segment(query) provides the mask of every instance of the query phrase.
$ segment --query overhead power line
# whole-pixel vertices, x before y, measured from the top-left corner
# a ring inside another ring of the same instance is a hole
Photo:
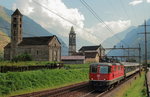
[[[127,19],[129,19],[129,16],[124,4],[122,0],[120,0],[121,6],[122,4],[122,9],[123,9],[126,15]]]
[[[88,31],[74,23],[68,19],[63,16],[62,16],[59,14],[53,11],[41,4],[34,0],[32,0],[33,2],[45,9],[49,11],[62,19],[68,22],[77,27],[86,32],[90,32]]]
[[[91,8],[89,4],[87,4],[87,2],[83,0],[80,0],[83,5],[93,14],[91,15],[95,15],[94,16],[99,22],[103,23],[108,31],[114,34],[116,34],[105,22],[101,19],[95,11]],[[128,46],[128,45],[117,36],[114,37],[117,37],[118,40],[124,44]]]

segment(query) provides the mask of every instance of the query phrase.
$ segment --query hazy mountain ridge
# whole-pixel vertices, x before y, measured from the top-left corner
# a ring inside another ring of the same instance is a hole
[[[28,17],[27,16],[23,16],[23,37],[31,37],[46,36],[51,36],[52,34],[46,30],[41,26],[34,21]],[[6,33],[9,37],[11,32],[11,29],[10,31],[11,14],[14,12],[12,11],[0,6],[0,14],[1,12],[0,17],[0,30],[2,30],[2,32]],[[63,42],[61,38],[59,38],[60,41],[62,45],[62,55],[67,55],[68,53],[68,49],[67,45]]]
[[[119,46],[123,45],[123,47],[132,47],[130,48],[135,47],[139,47],[139,43],[141,45],[141,49],[142,53],[141,54],[143,59],[145,54],[144,51],[145,50],[144,47],[145,43],[144,39],[145,41],[144,35],[138,33],[143,33],[144,31],[144,27],[140,26],[137,27],[135,27],[130,30],[131,31],[126,31],[126,33],[127,33],[122,41],[126,42],[125,43],[125,44],[121,42],[118,42],[116,45],[116,47],[121,47]],[[114,51],[109,52],[109,55],[117,55],[115,56],[120,55],[127,55],[127,52],[129,51],[121,51],[121,50],[116,53],[115,49]],[[150,47],[150,35],[147,34],[147,44],[148,48],[147,46],[148,50],[148,59],[150,59],[150,49],[149,51]],[[130,51],[130,55],[136,55],[134,56],[138,55],[138,51],[132,50]],[[147,27],[147,32],[150,32],[150,27]],[[150,18],[147,22],[147,24],[150,24]],[[120,35],[122,33],[121,31]],[[143,25],[142,23],[141,25]]]
[[[103,47],[107,48],[108,47],[112,47],[118,43],[121,41],[119,40],[123,40],[128,33],[129,32],[136,27],[132,26],[130,27],[124,31],[118,33],[109,38],[107,38],[107,39],[103,41],[102,46],[103,44]],[[119,38],[119,39],[118,40],[118,38]]]

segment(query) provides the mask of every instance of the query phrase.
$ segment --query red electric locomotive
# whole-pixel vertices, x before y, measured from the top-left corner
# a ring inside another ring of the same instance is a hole
[[[137,63],[133,65],[133,64],[130,63],[130,64],[126,62],[127,63],[94,63],[90,65],[90,69],[89,78],[91,86],[95,88],[94,89],[98,90],[102,90],[102,89],[104,90],[109,88],[116,84],[120,81],[124,79],[125,77],[130,75],[134,73],[139,70]],[[124,65],[125,64],[127,65]]]

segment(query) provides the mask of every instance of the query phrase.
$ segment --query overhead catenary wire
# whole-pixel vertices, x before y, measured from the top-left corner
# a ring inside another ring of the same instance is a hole
[[[118,12],[118,8],[117,10],[115,5],[115,8],[112,2],[112,0],[110,0],[109,5],[110,3],[110,5],[114,10],[114,15],[115,13],[114,17],[115,16],[121,17],[120,12]],[[116,14],[117,12],[117,16]]]
[[[91,15],[95,15],[94,16],[99,22],[103,23],[108,31],[114,34],[116,33],[102,20],[97,14],[90,6],[91,5],[87,4],[87,2],[83,0],[80,0],[83,5],[93,14]],[[123,41],[117,36],[114,37],[117,37],[119,41],[128,46],[128,44]]]
[[[77,27],[84,31],[88,32],[90,31],[88,31],[76,24],[71,21],[63,16],[62,16],[59,14],[53,11],[41,4],[34,0],[32,0],[33,2],[47,10],[59,17],[64,20]]]
[[[106,24],[105,22],[103,22],[103,20],[97,16],[95,12],[94,13],[93,12],[91,13],[101,22],[105,25],[106,29],[108,29],[111,32],[111,29]],[[84,4],[85,3],[80,0],[85,7],[89,7],[86,4]],[[93,11],[91,8],[89,8],[89,11]],[[112,40],[111,42],[113,44]],[[86,2],[85,2],[86,3]],[[109,43],[110,43],[110,42]]]
[[[122,9],[123,9],[128,20],[129,18],[129,16],[124,4],[122,0],[120,0],[121,6],[122,4]]]
[[[51,10],[39,3],[34,0],[32,0],[32,1],[46,9],[50,11],[54,14],[58,16],[66,21],[67,21],[72,24],[76,26],[82,28],[80,29],[84,29],[71,21],[67,19],[62,16]],[[110,32],[113,32],[107,24],[106,26],[106,23],[102,21],[104,23],[105,23],[106,28],[109,29]],[[123,42],[122,40],[119,41]],[[115,36],[117,37],[119,36]],[[118,38],[118,39],[119,39],[120,38]],[[125,44],[126,43],[124,43],[124,44]]]
[[[92,8],[83,0],[80,0],[83,5],[87,8],[88,8],[88,9],[98,20],[104,24],[104,26],[105,24],[107,28],[111,33],[115,33],[110,29],[112,28],[108,28],[110,27],[106,24],[105,23],[104,21],[103,23],[103,21]],[[126,43],[123,41],[119,39],[120,41],[121,42],[125,44],[126,46]],[[107,53],[108,55],[111,51]],[[127,16],[129,19],[128,15]],[[117,37],[118,37],[118,36],[117,35]],[[127,46],[128,46],[129,45],[127,45]]]
[[[135,23],[138,24],[137,22],[138,18],[137,20],[137,15],[135,13],[135,9],[134,11],[133,7],[131,7],[132,9],[132,13],[134,17],[130,17],[133,18]],[[121,0],[120,0],[120,4],[121,3],[125,13],[126,13],[126,14],[129,20],[129,16],[124,4],[125,3]]]

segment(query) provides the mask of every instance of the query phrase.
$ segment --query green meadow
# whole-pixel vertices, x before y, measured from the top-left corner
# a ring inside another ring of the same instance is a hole
[[[87,68],[80,68],[79,69],[80,65],[83,65],[83,67],[89,67],[84,65],[86,64],[81,64],[76,66],[70,66],[69,69],[67,65],[64,66],[67,66],[67,70],[66,67],[61,69],[45,69],[32,71],[18,72],[14,72],[0,73],[0,93],[1,97],[5,97],[15,95],[31,92],[48,89],[51,89],[68,85],[80,82],[87,81],[88,81],[88,75],[89,69]],[[88,65],[87,63],[86,65]]]
[[[136,79],[132,82],[127,84],[120,89],[116,94],[117,95],[112,96],[115,97],[148,97],[146,91],[146,86],[144,86],[145,80],[145,73],[143,72],[141,76],[140,78],[140,76],[136,77]]]

